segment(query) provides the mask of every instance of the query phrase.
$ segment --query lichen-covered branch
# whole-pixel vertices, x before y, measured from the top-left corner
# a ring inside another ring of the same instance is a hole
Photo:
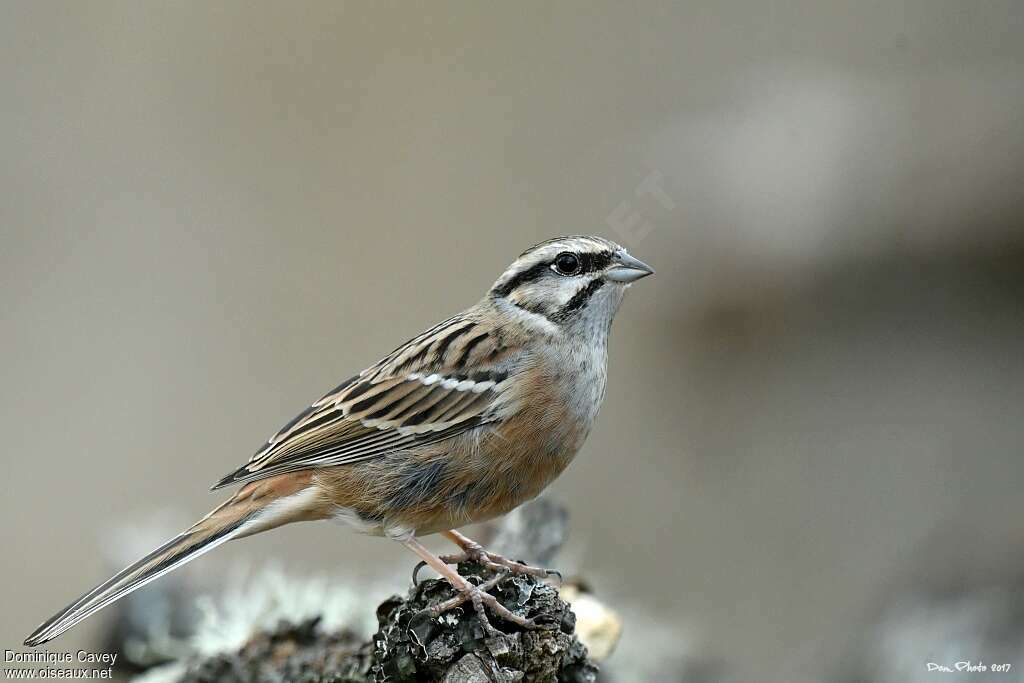
[[[596,666],[588,660],[586,649],[575,636],[575,616],[553,586],[532,576],[510,576],[492,592],[509,610],[543,624],[548,628],[526,631],[493,616],[489,618],[501,633],[490,637],[470,605],[455,609],[434,619],[422,611],[454,596],[453,589],[444,580],[424,580],[405,597],[395,596],[382,603],[377,611],[379,629],[370,642],[360,643],[350,634],[329,634],[316,628],[316,619],[299,625],[283,624],[272,633],[259,633],[238,652],[218,655],[190,666],[181,683],[276,683],[281,681],[337,683],[440,681],[447,683],[539,681],[586,683],[596,680]],[[479,565],[463,563],[458,572],[476,584],[494,576]]]

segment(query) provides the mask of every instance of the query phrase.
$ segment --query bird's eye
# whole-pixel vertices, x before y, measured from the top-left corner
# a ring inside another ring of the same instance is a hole
[[[581,271],[581,262],[577,255],[570,252],[562,252],[556,256],[553,265],[555,270],[560,274],[566,276],[576,275]]]

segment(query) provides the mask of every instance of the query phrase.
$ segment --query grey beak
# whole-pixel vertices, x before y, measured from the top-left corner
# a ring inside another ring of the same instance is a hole
[[[623,251],[616,254],[614,263],[605,273],[605,278],[615,282],[626,283],[630,283],[652,274],[655,272],[650,266]]]

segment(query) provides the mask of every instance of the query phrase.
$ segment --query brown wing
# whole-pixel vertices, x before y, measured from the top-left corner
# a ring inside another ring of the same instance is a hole
[[[390,452],[444,440],[495,420],[507,373],[495,366],[507,357],[497,333],[459,315],[414,338],[374,366],[327,393],[276,433],[244,466],[220,480],[213,489],[297,470],[342,465],[373,458]]]

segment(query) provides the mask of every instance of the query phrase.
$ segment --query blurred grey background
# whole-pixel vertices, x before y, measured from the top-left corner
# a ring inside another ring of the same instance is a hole
[[[646,647],[652,620],[662,648],[695,652],[705,681],[901,680],[941,657],[989,661],[1001,655],[981,643],[906,638],[887,650],[863,641],[903,594],[1017,585],[1024,574],[1024,460],[1021,449],[1024,349],[1024,8],[1019,1],[561,3],[6,2],[0,3],[0,363],[2,648],[15,648],[39,621],[108,574],[111,539],[158,516],[186,525],[221,499],[205,490],[310,400],[431,323],[474,302],[521,249],[558,233],[597,233],[618,240],[659,272],[632,289],[614,327],[608,399],[586,449],[554,488],[572,512],[575,568],[627,616],[620,666]],[[282,558],[290,568],[365,578],[414,562],[401,547],[323,524],[302,525],[226,546],[195,565],[211,577],[240,562]],[[51,645],[52,650],[91,645],[105,621],[101,615]]]

